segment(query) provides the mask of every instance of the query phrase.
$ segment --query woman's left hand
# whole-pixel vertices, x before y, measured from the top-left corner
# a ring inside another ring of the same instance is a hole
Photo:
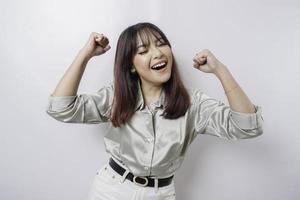
[[[205,49],[200,52],[196,54],[196,55],[193,59],[194,62],[193,67],[203,72],[208,73],[212,73],[216,74],[219,69],[227,67],[217,59],[208,49]]]

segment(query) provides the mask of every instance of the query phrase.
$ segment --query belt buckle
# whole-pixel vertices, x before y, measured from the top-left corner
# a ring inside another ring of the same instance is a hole
[[[133,182],[136,184],[144,187],[147,186],[148,182],[148,179],[145,177],[134,176],[133,178]],[[143,184],[136,182],[136,178],[140,178],[146,181],[145,182],[144,184]]]

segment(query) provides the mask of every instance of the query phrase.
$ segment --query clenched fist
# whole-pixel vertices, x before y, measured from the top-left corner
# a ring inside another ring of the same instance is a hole
[[[82,50],[86,55],[88,58],[92,58],[93,56],[97,56],[103,54],[111,48],[109,44],[109,40],[108,39],[105,35],[97,33],[98,32],[92,32],[86,44],[85,45],[82,49]]]
[[[226,66],[218,60],[208,49],[205,49],[196,54],[196,55],[193,59],[194,62],[193,67],[200,70],[201,71],[207,73],[216,73],[219,68],[224,67]]]

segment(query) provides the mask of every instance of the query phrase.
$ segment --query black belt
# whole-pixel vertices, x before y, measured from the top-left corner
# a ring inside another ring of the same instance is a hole
[[[155,179],[145,176],[144,177],[134,176],[130,171],[125,178],[139,185],[144,186],[154,187],[154,181]],[[117,163],[111,158],[109,160],[109,164],[116,172],[122,176],[125,173],[126,169],[125,169]],[[158,187],[161,187],[169,185],[172,181],[172,179],[174,175],[171,176],[167,178],[158,179]]]

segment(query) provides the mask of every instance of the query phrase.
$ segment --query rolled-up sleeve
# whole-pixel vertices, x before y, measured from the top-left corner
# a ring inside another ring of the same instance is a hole
[[[211,97],[199,90],[195,90],[193,94],[193,100],[192,104],[194,116],[194,130],[196,134],[206,134],[215,136],[229,140],[234,140],[252,138],[259,136],[263,133],[263,123],[262,110],[261,106],[255,105],[255,113],[246,113],[236,112],[231,110],[230,106],[226,105],[221,101]]]
[[[79,94],[75,96],[52,96],[52,93],[49,97],[46,113],[55,119],[62,122],[69,123],[80,123],[95,124],[103,122],[108,122],[110,119],[111,106],[113,97],[113,85],[111,82],[109,85],[105,86],[100,89],[94,94]]]

